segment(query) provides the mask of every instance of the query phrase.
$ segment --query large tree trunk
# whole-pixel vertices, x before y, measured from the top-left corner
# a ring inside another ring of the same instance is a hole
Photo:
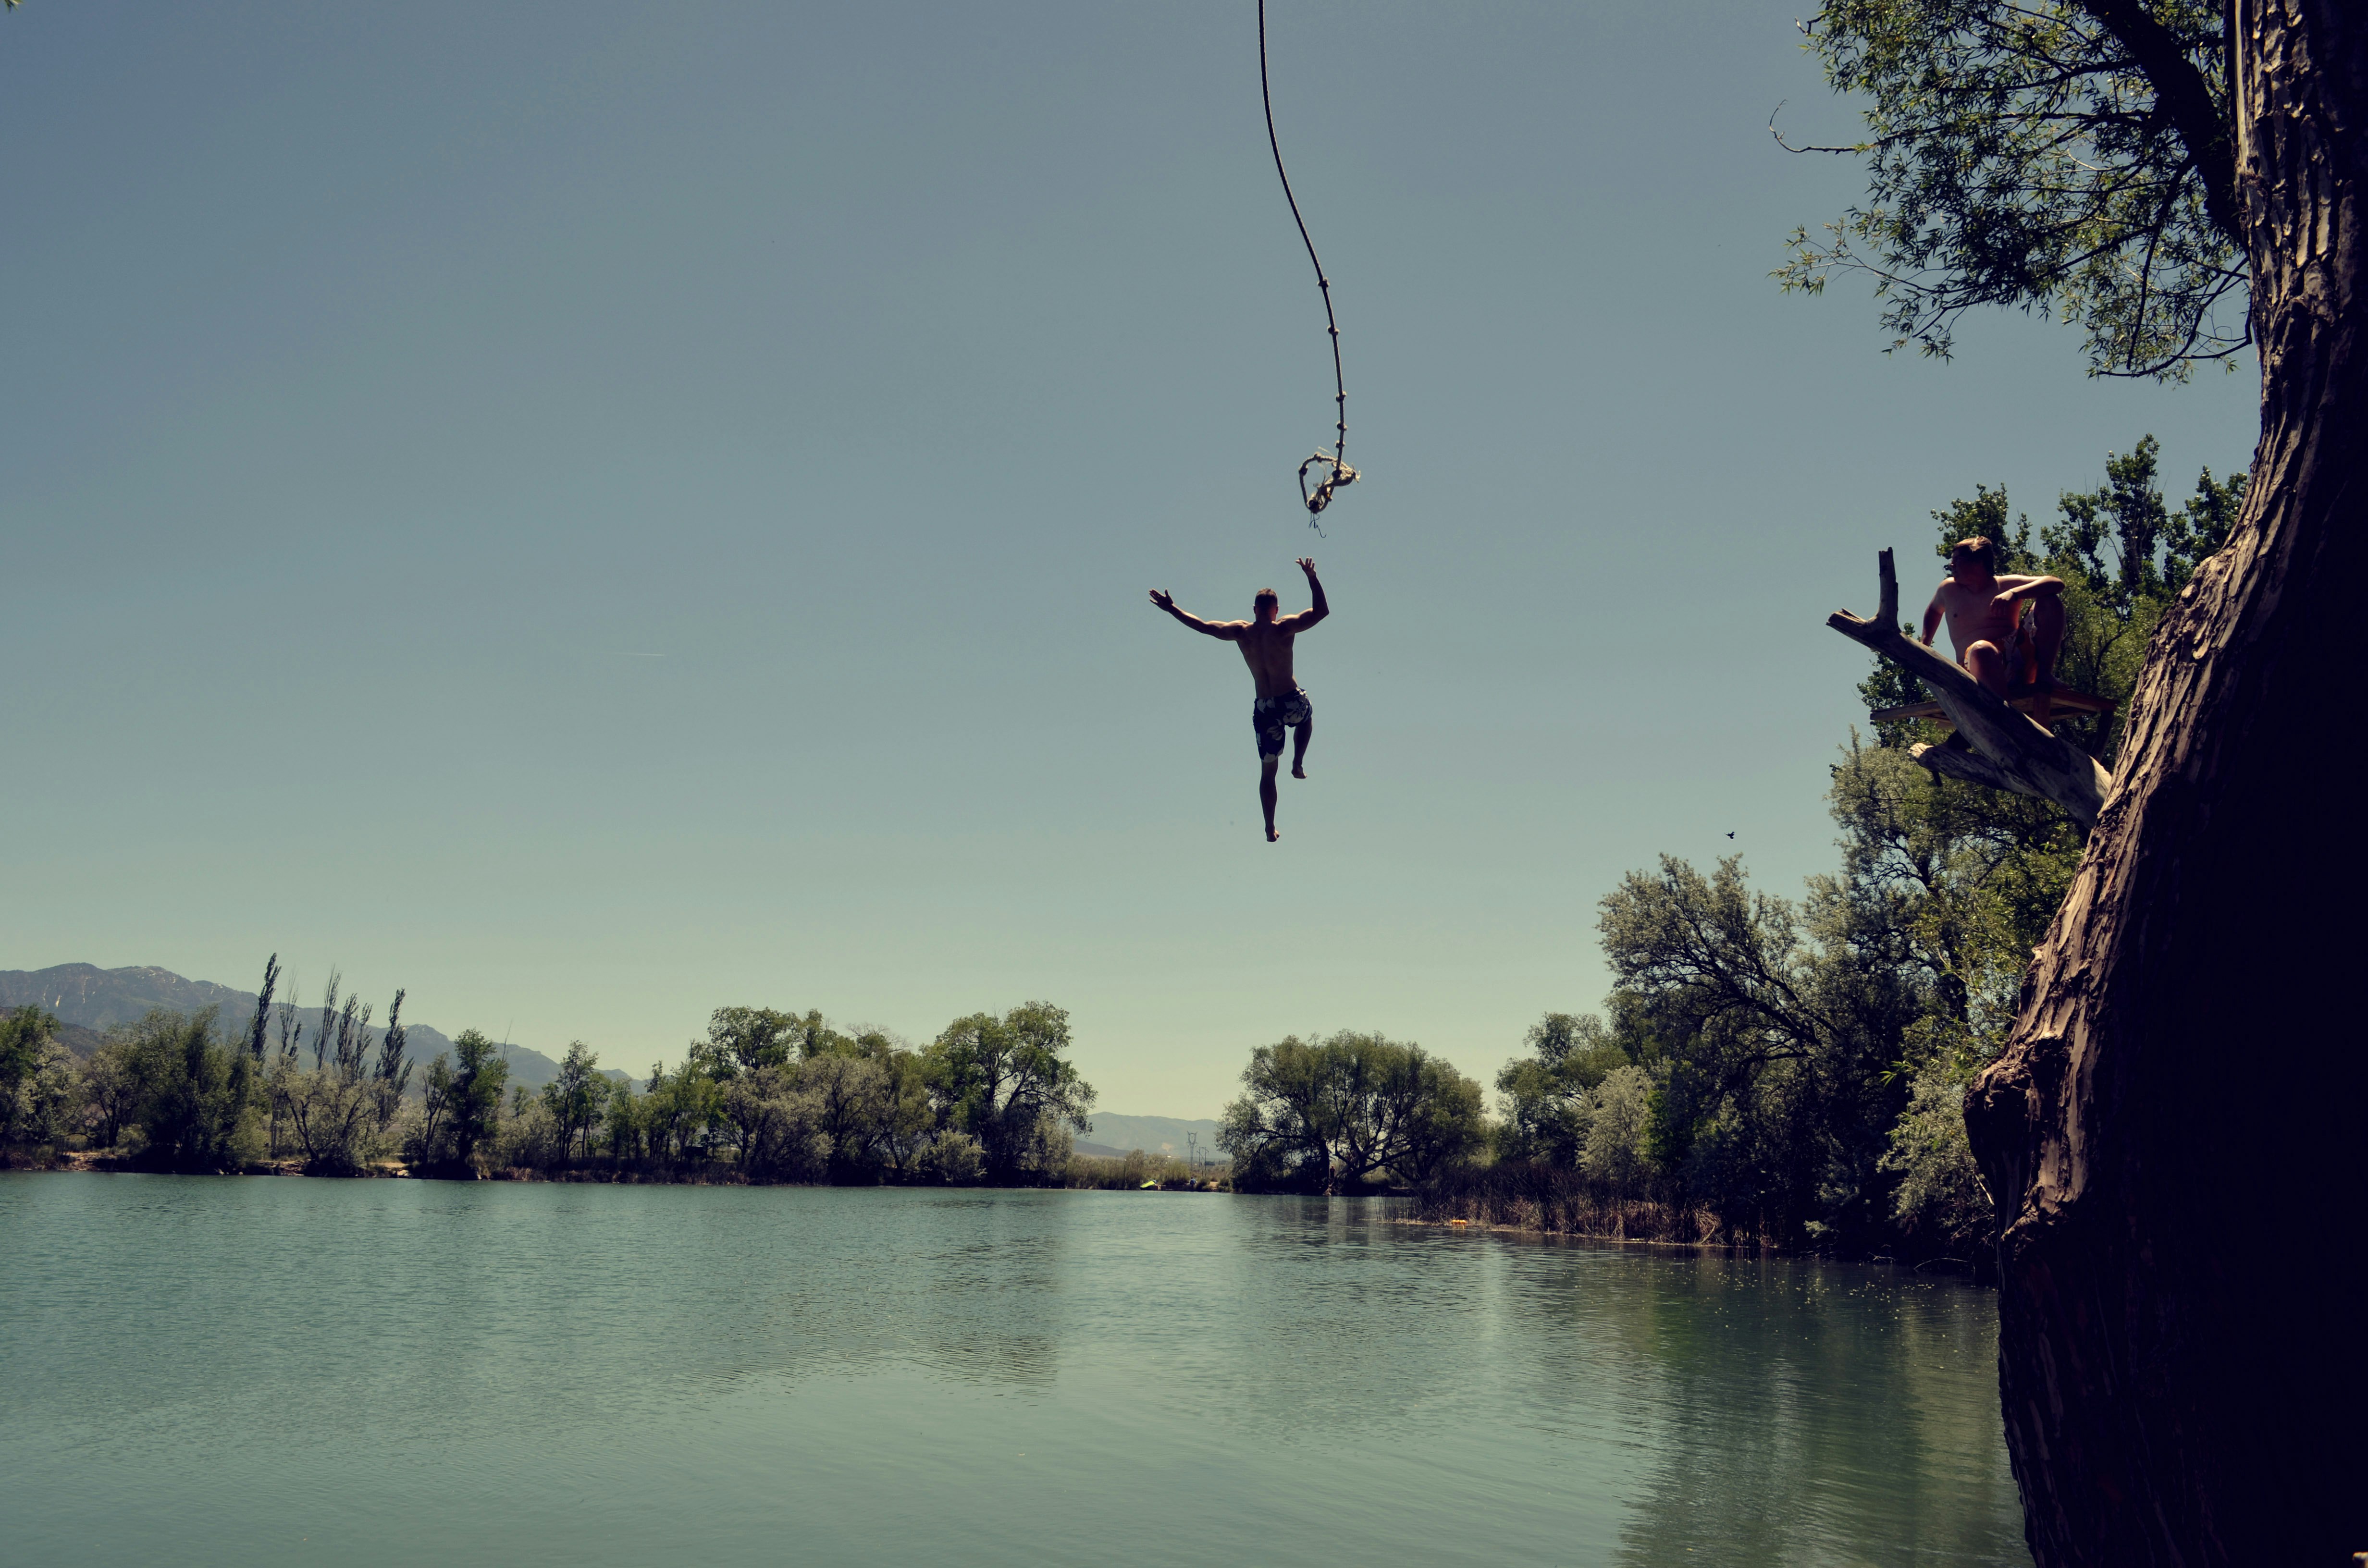
[[[2239,179],[2250,239],[2264,421],[2242,523],[2157,632],[2132,703],[2120,764],[2077,880],[2028,976],[2013,1041],[1968,1097],[1969,1127],[2000,1215],[2000,1370],[2008,1440],[2041,1568],[2075,1564],[2342,1564],[2368,1546],[2368,1030],[2362,1030],[2364,844],[2355,695],[2368,551],[2361,468],[2368,401],[2361,270],[2368,157],[2368,8],[2355,0],[2238,0],[2235,23]]]

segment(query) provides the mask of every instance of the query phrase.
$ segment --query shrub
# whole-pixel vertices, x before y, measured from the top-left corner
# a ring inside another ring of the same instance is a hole
[[[921,1167],[927,1177],[947,1185],[974,1185],[981,1179],[985,1166],[983,1153],[976,1140],[962,1132],[949,1131],[937,1135],[921,1156]]]

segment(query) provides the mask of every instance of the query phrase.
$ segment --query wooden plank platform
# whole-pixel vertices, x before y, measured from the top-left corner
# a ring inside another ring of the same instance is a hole
[[[2053,713],[2111,715],[2118,706],[2114,701],[2060,687],[2048,694]],[[1878,723],[1917,720],[1933,722],[1943,728],[1954,727],[1939,701],[1928,701],[1873,710],[1869,720]],[[2035,693],[2025,692],[2009,699],[2009,705],[2021,712],[2032,713],[2040,700]]]

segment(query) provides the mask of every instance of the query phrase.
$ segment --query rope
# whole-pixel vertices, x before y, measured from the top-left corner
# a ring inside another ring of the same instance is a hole
[[[1316,276],[1325,306],[1336,377],[1337,440],[1334,449],[1328,453],[1320,449],[1300,465],[1298,474],[1301,494],[1312,526],[1322,531],[1316,519],[1331,501],[1337,489],[1356,482],[1358,472],[1345,463],[1345,386],[1340,361],[1339,336],[1328,281],[1318,257],[1285,171],[1275,131],[1269,82],[1265,0],[1258,0],[1261,92],[1269,142],[1279,178]],[[1312,492],[1307,485],[1309,470],[1317,468],[1323,475]]]

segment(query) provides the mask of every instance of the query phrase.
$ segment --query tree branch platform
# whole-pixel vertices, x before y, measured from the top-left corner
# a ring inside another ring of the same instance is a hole
[[[1933,700],[1877,711],[1875,721],[1929,717],[1956,731],[1950,744],[1911,747],[1910,756],[1933,773],[2055,801],[2085,828],[2093,827],[2110,785],[2110,775],[2093,757],[1980,685],[1968,670],[1901,631],[1894,553],[1888,548],[1879,552],[1880,608],[1872,619],[1836,610],[1827,625],[1896,663],[1920,680]],[[2067,711],[2111,711],[2112,705],[2093,697],[2059,689],[2049,694],[2052,704]],[[2035,702],[2034,693],[2015,699],[2023,706]]]

